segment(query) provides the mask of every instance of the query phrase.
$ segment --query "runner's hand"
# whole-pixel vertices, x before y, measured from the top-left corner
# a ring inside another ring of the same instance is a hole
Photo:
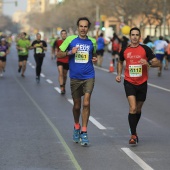
[[[72,54],[74,54],[78,51],[79,47],[80,46],[75,46],[77,47],[73,47],[71,51],[72,51]]]
[[[148,65],[148,64],[147,60],[143,59],[140,59],[139,63],[143,65]]]
[[[93,57],[92,60],[93,63],[96,63],[97,61],[97,57]]]
[[[117,75],[119,76],[116,76],[116,80],[119,84],[121,81],[121,76]]]

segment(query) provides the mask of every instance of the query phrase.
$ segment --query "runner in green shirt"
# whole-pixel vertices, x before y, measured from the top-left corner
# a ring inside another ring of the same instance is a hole
[[[51,48],[51,59],[54,59],[55,57],[53,46],[54,43],[56,39],[53,33],[51,38],[50,36],[50,40],[49,38],[50,42],[49,41]]]
[[[28,35],[24,32],[22,33],[21,34],[21,39],[18,40],[17,45],[18,55],[19,61],[19,65],[18,72],[20,73],[22,70],[21,76],[24,77],[25,77],[24,73],[25,73],[27,61],[28,55],[28,51],[30,47],[30,45],[31,45],[29,40],[27,38],[26,40],[26,35]]]

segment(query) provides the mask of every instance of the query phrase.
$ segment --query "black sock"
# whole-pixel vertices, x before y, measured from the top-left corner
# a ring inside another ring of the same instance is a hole
[[[136,126],[137,126],[141,116],[141,112],[137,113],[136,114],[137,122]]]
[[[129,113],[128,117],[129,125],[131,130],[131,134],[134,135],[136,134],[136,130],[137,120],[136,114],[133,114]]]

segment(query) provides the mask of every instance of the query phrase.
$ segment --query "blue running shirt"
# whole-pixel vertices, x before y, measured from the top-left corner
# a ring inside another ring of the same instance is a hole
[[[68,51],[72,50],[73,47],[79,46],[79,47],[78,51],[74,54],[69,56],[69,60],[70,78],[73,79],[78,79],[83,80],[93,78],[95,77],[95,74],[92,59],[94,54],[96,53],[96,49],[97,45],[96,44],[96,40],[90,37],[85,38],[87,39],[82,39],[80,38],[76,35],[71,35],[73,36],[68,36],[66,39],[59,48],[60,48],[60,50],[64,52],[64,51],[68,50]]]

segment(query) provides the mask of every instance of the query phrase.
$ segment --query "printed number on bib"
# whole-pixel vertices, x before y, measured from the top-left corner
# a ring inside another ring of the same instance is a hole
[[[38,54],[42,53],[42,48],[36,48],[36,54]]]
[[[5,56],[5,52],[0,52],[0,56],[3,57]]]
[[[22,48],[21,52],[24,53],[26,53],[26,48]]]
[[[77,51],[79,52],[75,53],[75,63],[87,63],[89,59],[89,53],[86,51]]]
[[[129,73],[130,77],[141,77],[142,75],[142,65],[129,65]]]

